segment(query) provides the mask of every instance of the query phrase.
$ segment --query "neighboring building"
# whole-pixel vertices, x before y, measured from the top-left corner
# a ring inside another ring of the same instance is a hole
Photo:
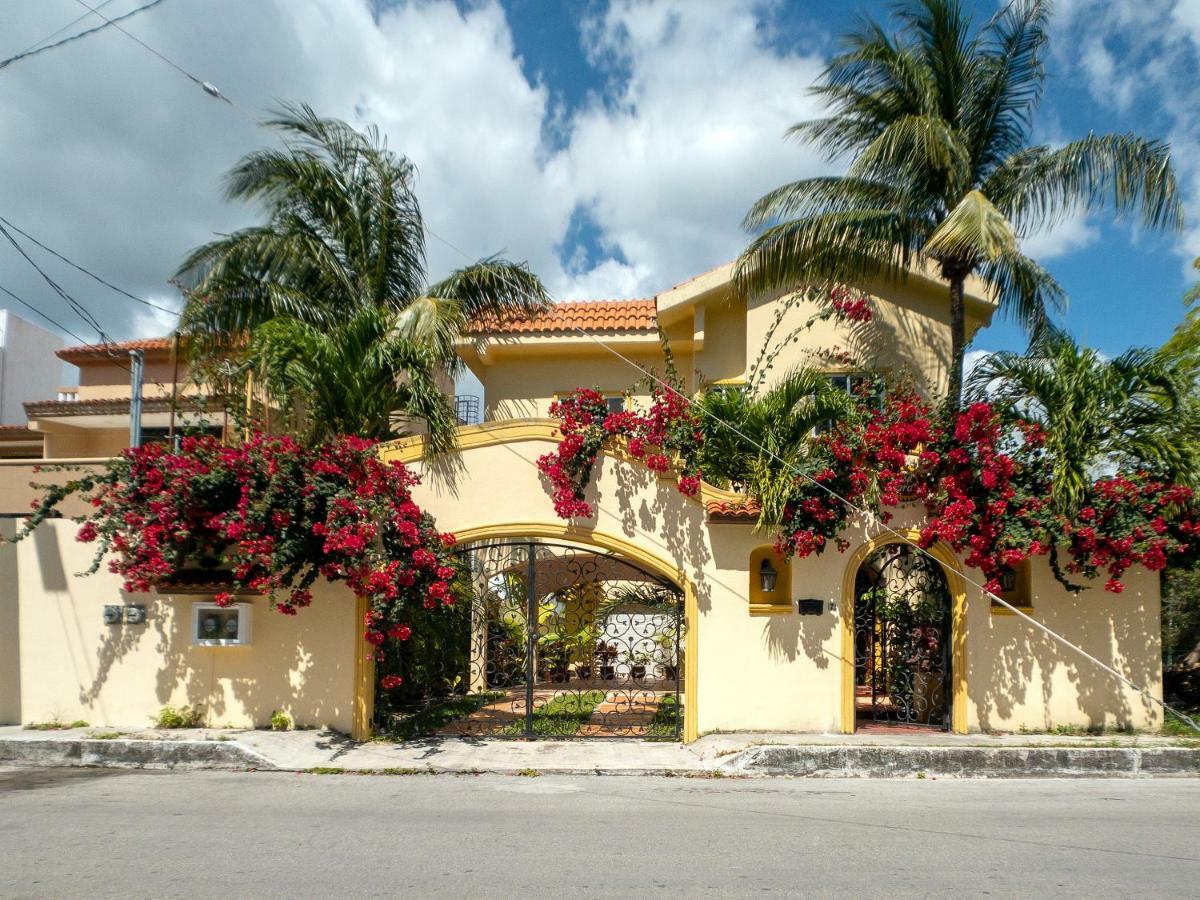
[[[419,437],[392,442],[380,452],[422,474],[413,498],[458,540],[477,595],[461,639],[470,647],[463,671],[443,674],[477,696],[479,709],[446,726],[447,733],[695,736],[708,731],[764,730],[829,732],[896,727],[954,731],[1105,727],[1156,728],[1162,723],[1159,707],[1024,621],[993,606],[970,582],[983,580],[941,545],[928,561],[905,544],[922,522],[918,504],[900,508],[890,528],[855,520],[842,534],[848,551],[786,561],[776,552],[740,495],[705,485],[694,499],[617,448],[602,453],[586,493],[595,518],[567,523],[556,516],[536,463],[560,438],[548,408],[555,397],[582,386],[642,399],[638,368],[663,372],[662,336],[688,383],[744,384],[766,338],[781,349],[767,380],[803,362],[846,382],[867,369],[905,378],[930,395],[945,389],[950,340],[944,288],[916,272],[902,285],[868,285],[875,313],[870,322],[820,321],[805,329],[816,307],[799,303],[784,316],[783,299],[737,300],[728,264],[647,299],[564,303],[533,321],[479,326],[459,351],[484,388],[483,424],[462,427],[454,459],[423,464]],[[200,623],[218,619],[204,591],[123,598],[115,576],[73,577],[88,565],[90,548],[76,544],[70,521],[45,522],[43,536],[0,551],[0,616],[21,622],[18,676],[0,682],[0,720],[83,719],[108,725],[137,724],[166,702],[199,705],[211,724],[262,725],[280,708],[302,725],[328,725],[365,737],[375,696],[358,608],[343,587],[325,587],[311,608],[294,617],[273,615],[263,597],[244,597],[238,614],[255,627],[228,646],[204,639]],[[1159,578],[1154,572],[1130,570],[1119,598],[1097,587],[1075,597],[1055,581],[1044,557],[1015,569],[1004,596],[1031,616],[1161,696]],[[30,405],[31,420],[56,453],[111,446],[78,432],[120,414],[118,396],[83,372],[78,407]],[[881,612],[880,595],[929,608],[922,632],[935,649],[918,654]],[[989,324],[994,310],[976,282],[968,291],[968,336]],[[116,626],[101,621],[102,606],[146,604],[147,623]]]
[[[62,339],[54,333],[25,320],[6,309],[0,309],[0,425],[25,425],[26,417],[23,405],[26,401],[53,396],[61,383],[62,366],[53,354],[64,345]]]

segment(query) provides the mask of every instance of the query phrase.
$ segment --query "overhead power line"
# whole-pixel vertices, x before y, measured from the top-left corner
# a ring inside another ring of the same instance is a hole
[[[43,250],[115,292],[131,300],[160,311],[172,314],[178,314],[178,310],[170,308],[138,296],[114,284],[43,243],[1,215],[0,222],[24,237]]]
[[[0,291],[26,308],[54,327],[86,346],[95,346],[32,304],[2,285],[0,285]]]
[[[47,273],[46,273],[4,226],[0,224],[0,234],[7,239],[18,252],[53,290],[91,327],[96,330],[102,342],[110,344],[111,340],[98,321],[87,308],[77,301]]]
[[[119,27],[118,23],[161,4],[165,0],[155,0],[113,19],[105,18],[98,10],[113,0],[106,0],[95,8],[87,7],[89,11],[69,23],[58,31],[36,43],[30,48],[6,59],[0,61],[0,70],[16,62],[63,46],[79,40],[111,27]],[[70,36],[54,43],[43,46],[38,46],[77,22],[93,14],[104,18],[104,23]]]
[[[199,78],[118,24],[126,16],[110,19],[83,0],[76,1],[90,12],[98,16],[110,25],[170,66],[175,69],[204,90],[209,95],[233,105],[232,101],[225,97],[216,86]],[[153,6],[162,0],[154,0]]]
[[[20,55],[24,54],[57,37],[68,30],[77,23],[89,17],[93,13],[85,12],[59,28],[55,31],[32,44],[22,50]],[[110,4],[114,0],[105,0],[96,8],[99,9]]]

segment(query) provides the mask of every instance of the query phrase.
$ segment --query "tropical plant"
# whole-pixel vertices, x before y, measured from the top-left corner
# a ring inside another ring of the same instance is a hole
[[[761,505],[763,523],[778,523],[797,477],[796,472],[804,468],[812,446],[811,438],[819,428],[829,428],[851,415],[856,407],[852,397],[830,384],[827,376],[811,368],[794,368],[771,386],[752,393],[741,389],[716,386],[706,389],[696,402],[702,412],[701,421],[704,437],[700,454],[700,468],[711,483],[725,482],[744,489]]]
[[[270,395],[292,421],[291,430],[314,444],[340,434],[351,434],[382,441],[404,430],[396,412],[426,423],[425,453],[430,457],[453,447],[456,422],[451,403],[435,376],[439,363],[425,347],[395,335],[388,312],[378,308],[363,308],[337,324],[323,328],[292,317],[273,318],[255,330],[246,357]]]
[[[1089,135],[1059,148],[1031,144],[1032,119],[1042,97],[1049,0],[1012,0],[977,31],[960,0],[907,0],[896,13],[901,30],[894,35],[872,20],[847,37],[813,92],[831,108],[827,117],[794,125],[788,135],[818,145],[831,161],[852,156],[847,174],[804,179],[779,187],[759,199],[746,215],[745,226],[765,229],[740,257],[735,274],[743,290],[752,294],[832,281],[854,283],[877,278],[901,280],[915,267],[940,278],[948,284],[951,340],[948,407],[958,408],[966,342],[964,293],[969,277],[980,276],[1003,311],[1032,330],[1064,301],[1064,291],[1048,272],[1020,250],[1020,239],[1075,212],[1110,203],[1117,214],[1138,211],[1147,226],[1177,228],[1183,219],[1167,145],[1131,134]]]
[[[1066,333],[1050,327],[1038,331],[1025,354],[1006,351],[988,355],[975,368],[968,382],[968,395],[978,400],[988,399],[1027,422],[1039,424],[1050,465],[1051,497],[1055,511],[1071,516],[1083,506],[1098,475],[1116,470],[1145,471],[1177,483],[1194,484],[1200,474],[1200,421],[1195,405],[1185,401],[1187,387],[1168,358],[1154,350],[1135,348],[1108,360],[1096,350],[1081,346]]]
[[[310,107],[288,105],[266,124],[283,134],[285,147],[259,150],[242,158],[226,176],[228,199],[261,203],[268,220],[212,241],[189,254],[176,275],[188,295],[180,325],[200,359],[242,350],[250,337],[271,320],[291,320],[318,330],[366,327],[385,345],[374,361],[399,365],[398,377],[433,382],[439,373],[458,369],[454,342],[470,321],[524,316],[548,307],[550,300],[542,284],[526,265],[489,256],[434,283],[427,282],[425,225],[414,189],[415,169],[409,160],[390,151],[376,127],[360,132],[340,120],[319,117]],[[369,309],[383,315],[389,327],[357,317]],[[365,391],[375,391],[378,382],[373,377],[356,386]],[[304,380],[282,384],[286,397]],[[378,418],[372,413],[364,426],[373,431]],[[414,345],[401,352],[394,347],[402,340]],[[281,385],[282,376],[268,375],[271,385]],[[339,354],[351,358],[361,349]]]

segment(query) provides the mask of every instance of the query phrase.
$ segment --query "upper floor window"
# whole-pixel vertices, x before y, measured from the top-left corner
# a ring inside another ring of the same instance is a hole
[[[605,397],[605,403],[609,413],[623,412],[626,407],[626,399],[624,395],[611,395]]]

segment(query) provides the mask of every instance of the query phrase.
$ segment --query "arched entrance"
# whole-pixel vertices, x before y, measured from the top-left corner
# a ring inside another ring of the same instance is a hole
[[[842,731],[849,732],[899,727],[966,733],[965,612],[965,583],[952,554],[938,544],[925,553],[907,540],[883,539],[866,543],[850,558],[844,582]]]
[[[882,726],[919,726],[949,731],[951,692],[951,601],[948,584],[940,564],[906,543],[894,543],[878,549],[860,565],[855,578],[854,614],[855,730],[866,730]]]
[[[439,671],[428,673],[432,681],[410,708],[380,709],[380,727],[395,731],[396,717],[419,722],[422,733],[522,738],[611,737],[682,738],[684,717],[685,593],[675,582],[622,554],[588,544],[543,538],[504,536],[463,542],[458,551],[462,574],[458,590],[468,598],[458,613],[459,632]]]

